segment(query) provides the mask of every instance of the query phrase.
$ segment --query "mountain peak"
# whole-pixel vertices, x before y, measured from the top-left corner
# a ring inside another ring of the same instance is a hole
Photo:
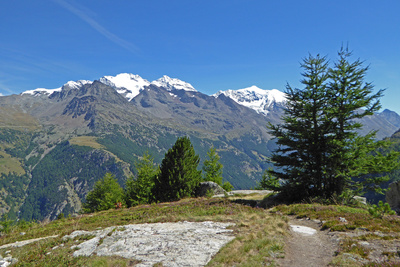
[[[62,87],[58,87],[60,88],[51,89],[41,88],[37,88],[32,90],[28,90],[21,93],[21,95],[28,95],[39,96],[44,95],[48,96],[55,92],[57,92],[61,91]]]
[[[147,86],[151,84],[161,87],[165,88],[169,91],[174,90],[196,91],[192,85],[176,78],[171,78],[165,75],[157,80],[150,82],[138,75],[129,73],[121,73],[114,76],[105,76],[99,79],[100,82],[113,88],[120,94],[126,97],[130,101],[135,97]],[[61,91],[64,87],[68,87],[72,89],[76,89],[80,88],[84,85],[93,83],[92,81],[84,80],[77,81],[70,81],[65,84],[61,87],[54,89],[37,88],[37,89],[25,91],[21,95],[27,94],[37,96],[44,95],[48,96],[55,92]]]
[[[81,87],[86,84],[91,84],[92,82],[93,81],[83,80],[80,80],[76,81],[69,81],[66,83],[61,87],[53,89],[39,88],[34,89],[32,90],[28,90],[21,93],[21,95],[25,95],[25,94],[29,95],[38,96],[44,95],[48,96],[54,93],[55,92],[60,92],[64,87],[68,87],[72,89],[77,89]]]
[[[137,96],[144,87],[150,85],[150,82],[138,75],[127,73],[122,73],[115,76],[103,76],[99,81],[116,89],[118,93],[123,94],[130,101],[136,96]]]
[[[197,91],[192,85],[188,83],[183,81],[176,78],[171,78],[168,76],[164,75],[164,76],[152,82],[151,84],[161,87],[163,87],[170,91],[174,89],[180,90],[191,91]]]
[[[66,86],[67,86],[73,89],[77,89],[83,86],[84,85],[88,84],[92,84],[94,82],[87,80],[79,80],[77,81],[68,81],[65,85],[64,83],[63,87]]]
[[[276,89],[268,90],[264,90],[254,85],[244,89],[220,91],[212,96],[217,97],[222,94],[232,99],[239,104],[245,106],[254,110],[258,113],[262,114],[267,115],[269,111],[268,111],[270,107],[274,104],[283,104],[286,99],[284,93]]]

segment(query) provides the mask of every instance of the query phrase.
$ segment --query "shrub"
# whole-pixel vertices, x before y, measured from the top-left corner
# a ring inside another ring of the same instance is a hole
[[[3,217],[3,218],[0,222],[1,229],[0,227],[0,229],[2,233],[6,234],[10,232],[11,228],[11,227],[14,222],[13,220],[8,219],[8,215],[6,213]]]
[[[118,183],[113,175],[109,173],[107,173],[102,180],[96,182],[93,190],[88,193],[86,197],[86,201],[83,205],[83,211],[87,213],[92,212],[111,209],[114,208],[116,203],[120,202],[125,206],[124,195],[124,191]]]
[[[368,210],[371,215],[376,218],[384,218],[382,217],[386,214],[390,215],[394,215],[396,214],[395,211],[391,210],[390,205],[387,203],[383,203],[383,201],[379,201],[378,206],[374,204]]]

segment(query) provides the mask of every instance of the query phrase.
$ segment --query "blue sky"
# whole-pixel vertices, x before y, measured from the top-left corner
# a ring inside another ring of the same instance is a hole
[[[300,61],[309,53],[327,55],[333,62],[342,44],[350,46],[355,58],[363,59],[370,69],[365,80],[373,83],[376,89],[387,88],[385,95],[381,100],[382,106],[400,113],[399,99],[400,95],[400,0],[375,1],[365,0],[308,1],[232,0],[168,0],[106,0],[20,0],[2,2],[0,12],[0,94],[7,95],[41,87],[50,89],[59,87],[69,80],[94,80],[106,75],[114,75],[124,72],[137,74],[150,81],[165,75],[191,83],[198,90],[207,94],[213,94],[219,90],[238,89],[255,85],[264,89],[278,89],[283,91],[286,83],[299,87],[301,76]]]

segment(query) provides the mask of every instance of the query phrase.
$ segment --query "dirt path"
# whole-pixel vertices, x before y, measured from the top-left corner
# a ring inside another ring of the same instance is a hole
[[[291,235],[286,242],[285,255],[286,257],[277,262],[281,266],[311,267],[312,266],[327,266],[332,259],[337,248],[337,241],[326,231],[319,231],[320,227],[318,223],[310,220],[305,220],[291,219],[289,223],[291,226]]]

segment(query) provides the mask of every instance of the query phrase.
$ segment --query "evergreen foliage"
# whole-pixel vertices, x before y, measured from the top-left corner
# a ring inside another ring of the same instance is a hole
[[[223,166],[220,162],[220,157],[217,153],[215,148],[212,146],[207,153],[208,159],[204,161],[202,170],[204,171],[203,178],[204,181],[211,181],[216,183],[221,186],[224,190],[230,192],[233,188],[233,187],[228,181],[224,182],[223,181],[223,175],[222,177],[223,170]]]
[[[93,188],[95,182],[103,177],[109,172],[115,175],[120,185],[123,185],[125,181],[121,163],[117,163],[113,157],[109,157],[103,152],[99,150],[93,150],[91,147],[71,145],[67,142],[62,142],[48,153],[31,172],[32,176],[29,186],[26,192],[27,195],[20,209],[21,213],[19,217],[28,221],[32,220],[36,220],[40,221],[48,217],[52,220],[56,218],[58,214],[55,213],[54,206],[68,198],[68,192],[65,187],[66,183],[73,185],[73,183],[83,185],[80,189],[75,191],[83,202],[88,191]],[[67,216],[75,212],[68,203],[61,212]]]
[[[17,173],[13,172],[8,174],[0,173],[0,188],[8,193],[0,195],[0,200],[4,201],[6,205],[10,207],[8,214],[9,218],[13,219],[17,218],[18,209],[23,202],[25,198],[25,189],[28,185],[30,180],[27,174],[22,175],[18,175]]]
[[[386,141],[375,141],[375,132],[371,132],[365,136],[361,136],[356,132],[363,126],[356,120],[371,114],[380,109],[379,99],[382,95],[382,89],[373,95],[373,86],[363,81],[368,68],[363,67],[360,59],[349,63],[350,51],[342,48],[339,52],[339,59],[333,68],[329,68],[327,59],[318,55],[314,57],[310,55],[301,63],[304,89],[294,89],[288,84],[286,88],[287,105],[283,119],[284,123],[276,126],[269,124],[270,131],[277,139],[278,148],[274,152],[271,158],[277,170],[270,170],[269,173],[283,182],[279,187],[282,197],[292,200],[298,200],[317,197],[329,198],[340,195],[345,191],[349,190],[356,195],[366,189],[379,189],[378,184],[388,179],[382,176],[370,175],[389,171],[397,166],[398,153],[392,152],[385,154],[379,153],[378,148],[389,145]]]
[[[160,172],[155,181],[154,194],[156,201],[165,202],[178,200],[185,197],[189,197],[193,195],[196,187],[197,187],[201,180],[201,171],[197,170],[200,159],[196,154],[192,145],[188,137],[179,137],[171,149],[169,149],[161,163]]]
[[[9,233],[14,222],[14,221],[9,219],[7,214],[6,213],[0,221],[0,232],[4,233],[5,234]]]
[[[261,179],[258,184],[257,187],[254,188],[257,190],[275,190],[273,191],[279,190],[280,186],[279,179],[271,174],[272,170],[272,168],[270,168],[264,172]]]
[[[204,161],[203,166],[203,168],[202,168],[204,172],[203,177],[204,181],[211,181],[216,183],[220,185],[222,185],[222,178],[223,180],[222,173],[223,165],[219,162],[220,158],[216,151],[216,149],[212,146],[208,152],[207,153],[208,159]]]
[[[124,205],[124,192],[122,188],[118,183],[114,176],[108,172],[103,178],[103,179],[96,182],[92,191],[89,192],[86,197],[86,201],[83,205],[83,211],[88,213],[97,211],[106,210],[114,208],[116,204],[120,202]]]
[[[154,186],[154,182],[159,172],[159,167],[153,163],[153,158],[147,151],[141,159],[137,162],[135,166],[137,170],[137,178],[131,177],[126,181],[125,192],[126,200],[126,204],[130,207],[138,205],[152,202],[153,199],[152,192]]]
[[[395,211],[391,210],[390,205],[387,203],[383,203],[383,201],[379,201],[378,205],[372,205],[369,209],[368,207],[368,211],[373,217],[378,218],[383,218],[383,217],[385,214],[390,215],[395,215],[396,213]]]
[[[233,190],[234,187],[232,186],[230,182],[227,181],[223,183],[222,186],[223,189],[228,192]]]

